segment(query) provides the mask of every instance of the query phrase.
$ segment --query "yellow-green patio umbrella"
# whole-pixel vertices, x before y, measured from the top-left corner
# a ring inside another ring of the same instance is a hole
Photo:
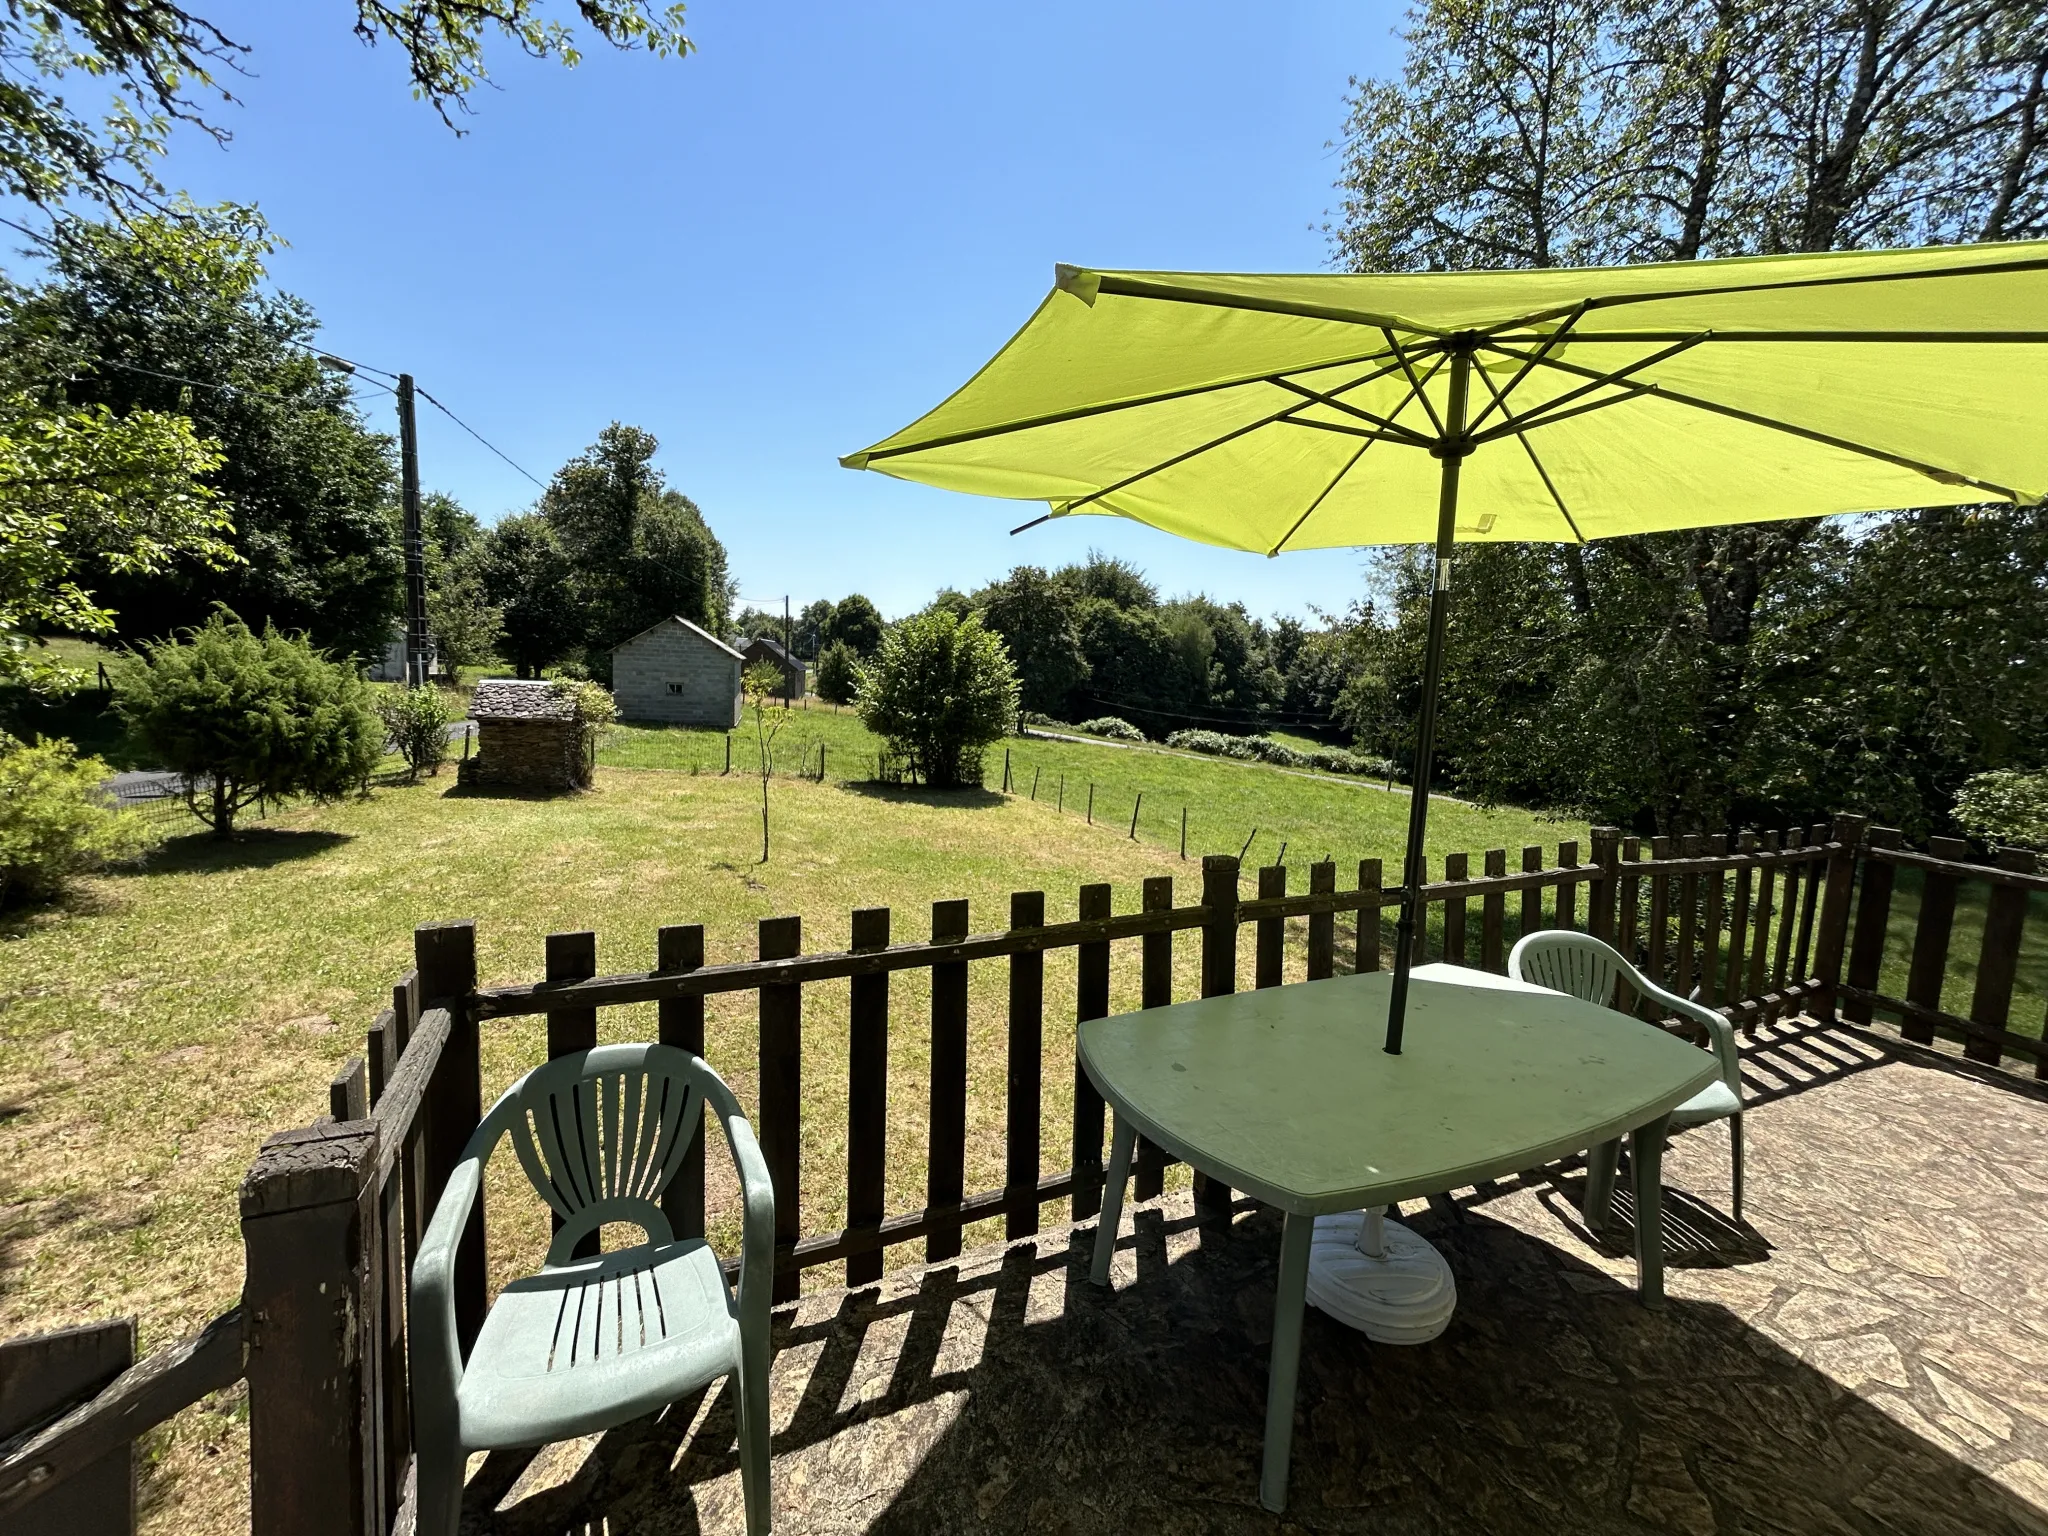
[[[1051,517],[1114,514],[1209,544],[1260,552],[1434,541],[1436,565],[1387,1047],[1399,1051],[1417,902],[1454,543],[1587,540],[1623,534],[1931,505],[2038,500],[2048,488],[2048,242],[1584,269],[1387,275],[1190,274],[1057,268],[1055,290],[996,357],[931,413],[841,463],[974,494],[1048,502]]]

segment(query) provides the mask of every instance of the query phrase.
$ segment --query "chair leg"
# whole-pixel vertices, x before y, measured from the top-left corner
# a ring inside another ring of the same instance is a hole
[[[1737,1223],[1742,1220],[1744,1181],[1743,1116],[1739,1113],[1729,1117],[1731,1148],[1732,1189],[1732,1214]]]
[[[747,1536],[770,1536],[772,1523],[770,1406],[768,1392],[768,1342],[765,1336],[753,1338],[742,1335],[740,1368],[733,1377],[738,1390],[740,1460]]]
[[[414,1529],[418,1536],[457,1536],[467,1459],[459,1447],[451,1445],[435,1446],[419,1443],[416,1455]]]

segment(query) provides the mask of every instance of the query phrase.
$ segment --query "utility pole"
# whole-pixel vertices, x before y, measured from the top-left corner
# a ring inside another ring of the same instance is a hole
[[[405,678],[408,687],[416,687],[428,682],[430,647],[426,613],[426,594],[420,485],[416,429],[414,380],[410,374],[399,374],[396,392],[400,425],[402,485],[402,533],[406,581]]]
[[[795,664],[790,603],[789,595],[784,596],[785,615],[785,656],[789,665],[785,667],[784,677],[785,685],[785,709],[793,706],[790,670]]]

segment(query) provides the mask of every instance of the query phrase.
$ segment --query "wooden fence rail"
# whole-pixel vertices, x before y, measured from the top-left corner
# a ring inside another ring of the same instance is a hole
[[[839,1264],[849,1285],[879,1279],[888,1247],[920,1241],[927,1262],[958,1256],[968,1224],[1000,1216],[1007,1237],[1031,1235],[1054,1201],[1080,1221],[1100,1212],[1106,1111],[1076,1063],[1070,1125],[1047,1147],[1043,1077],[1048,1010],[1070,1008],[1076,1024],[1108,1015],[1119,956],[1135,957],[1140,1007],[1174,1001],[1176,946],[1189,942],[1201,996],[1382,968],[1390,960],[1383,914],[1403,896],[1366,860],[1342,890],[1334,864],[1262,867],[1248,895],[1235,857],[1205,858],[1197,902],[1176,906],[1173,877],[1146,879],[1134,910],[1117,913],[1109,885],[1082,886],[1073,921],[1048,922],[1044,892],[1014,893],[1002,928],[975,933],[966,901],[934,902],[926,938],[906,939],[888,908],[855,911],[846,950],[806,952],[798,917],[763,920],[753,960],[709,965],[701,926],[661,926],[651,972],[599,976],[594,933],[550,935],[541,981],[480,987],[472,923],[430,924],[415,932],[415,963],[329,1089],[330,1117],[267,1142],[244,1184],[245,1301],[196,1340],[142,1362],[83,1405],[0,1446],[0,1520],[33,1506],[91,1458],[106,1455],[201,1394],[246,1374],[250,1390],[252,1523],[256,1536],[387,1536],[399,1522],[411,1455],[404,1284],[415,1245],[481,1114],[481,1031],[501,1019],[544,1016],[550,1057],[595,1044],[602,1009],[652,1003],[661,1041],[702,1053],[708,996],[755,994],[756,1129],[777,1193],[777,1300],[795,1298],[805,1270]],[[1831,826],[1730,838],[1639,838],[1596,827],[1583,859],[1577,842],[1448,855],[1421,893],[1428,912],[1414,954],[1502,972],[1513,940],[1543,927],[1578,927],[1618,945],[1662,985],[1699,997],[1749,1029],[1795,1011],[1862,1024],[1892,1014],[1908,1041],[1951,1040],[1986,1064],[2017,1053],[2048,1075],[2040,1039],[2012,1027],[2028,902],[2048,884],[2029,856],[2005,851],[1982,863],[1954,840],[1908,851],[1896,833],[1844,816]],[[846,982],[844,1226],[817,1231],[803,1201],[807,989]],[[970,1191],[970,971],[994,961],[1004,969],[1001,1187]],[[906,1035],[926,1048],[929,1098],[921,1170],[889,1169],[890,1042]],[[466,1350],[486,1310],[483,1197],[457,1251],[458,1330]],[[702,1138],[663,1200],[679,1235],[707,1230]],[[1967,1013],[1945,1005],[1944,986],[1956,987],[1956,933],[1980,886],[1983,916]],[[1164,1154],[1140,1141],[1134,1193],[1148,1199],[1162,1191]],[[1893,909],[1902,871],[1920,898],[1903,958]],[[1074,950],[1072,1004],[1048,990],[1045,955]],[[905,1018],[892,976],[927,972],[929,1003]],[[890,1188],[922,1188],[920,1208],[890,1211]],[[1197,1179],[1196,1201],[1214,1209],[1231,1191]]]

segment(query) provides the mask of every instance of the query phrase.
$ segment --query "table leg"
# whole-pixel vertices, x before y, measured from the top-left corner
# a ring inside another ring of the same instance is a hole
[[[1663,1304],[1663,1244],[1661,1226],[1661,1160],[1669,1125],[1667,1114],[1630,1132],[1630,1160],[1635,1204],[1639,1299],[1645,1307],[1658,1308]]]
[[[1595,1145],[1588,1154],[1588,1171],[1582,1206],[1582,1215],[1588,1229],[1596,1232],[1604,1228],[1609,1217],[1620,1148],[1619,1139]]]
[[[1109,1286],[1111,1264],[1120,1226],[1122,1207],[1129,1176],[1136,1136],[1135,1126],[1119,1113],[1114,1116],[1111,1155],[1104,1188],[1090,1273],[1091,1283],[1100,1286]]]
[[[1315,1218],[1289,1212],[1285,1217],[1276,1296],[1260,1497],[1263,1506],[1274,1513],[1282,1512],[1286,1506],[1296,1390],[1310,1248]]]

